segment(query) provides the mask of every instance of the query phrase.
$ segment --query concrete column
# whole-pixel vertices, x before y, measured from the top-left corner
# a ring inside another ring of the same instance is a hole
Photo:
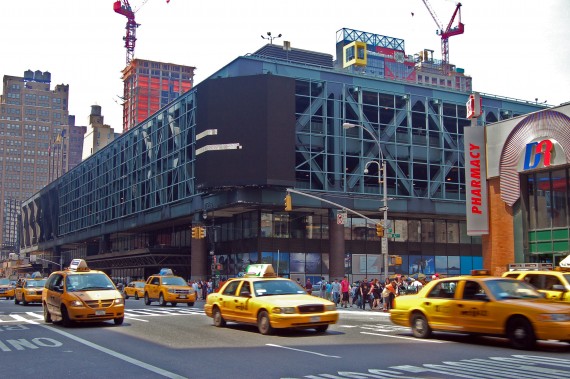
[[[210,267],[208,267],[208,254],[206,240],[205,238],[201,239],[191,239],[191,280],[206,280],[210,276],[211,272]]]
[[[515,261],[514,242],[513,208],[506,204],[501,198],[499,177],[488,180],[489,218],[489,235],[482,237],[483,268],[490,270],[492,275],[500,275],[506,271],[507,265]]]
[[[336,213],[331,210],[329,213],[329,279],[332,281],[337,278],[340,280],[344,277],[345,273],[344,261],[345,257],[344,225],[337,223]]]

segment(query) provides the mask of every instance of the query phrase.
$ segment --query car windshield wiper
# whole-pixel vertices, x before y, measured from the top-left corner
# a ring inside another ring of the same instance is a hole
[[[103,290],[110,289],[110,287],[94,286],[86,286],[88,287],[84,287],[80,290]]]

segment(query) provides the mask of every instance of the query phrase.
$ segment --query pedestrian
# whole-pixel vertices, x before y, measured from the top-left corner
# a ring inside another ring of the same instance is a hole
[[[321,280],[319,290],[319,297],[324,298],[326,298],[326,290],[327,282],[324,277],[321,277]]]
[[[349,300],[350,285],[347,276],[344,276],[344,277],[340,284],[341,284],[341,298],[342,300],[341,307],[344,306],[344,308],[348,308]]]
[[[359,290],[361,302],[360,303],[360,309],[365,310],[369,292],[370,289],[369,284],[367,278],[366,278],[361,282]]]
[[[341,283],[339,283],[338,279],[335,279],[333,283],[331,284],[332,298],[333,302],[338,306],[340,302],[341,288]]]
[[[311,295],[312,295],[312,291],[313,287],[311,282],[310,279],[311,278],[307,278],[305,285],[305,288],[308,294]]]
[[[326,284],[325,295],[325,299],[332,301],[332,283],[328,282]]]
[[[374,309],[376,309],[380,307],[380,301],[381,295],[380,284],[378,280],[379,279],[374,279],[372,286],[373,286],[372,291],[373,300],[372,307]]]

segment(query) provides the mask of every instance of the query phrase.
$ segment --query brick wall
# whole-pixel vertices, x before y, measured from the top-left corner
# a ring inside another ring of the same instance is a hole
[[[508,264],[513,263],[515,258],[514,249],[513,210],[500,197],[500,179],[497,177],[488,180],[489,218],[490,232],[488,236],[483,236],[482,243],[483,263],[483,267],[490,270],[492,275],[500,275],[505,272]]]

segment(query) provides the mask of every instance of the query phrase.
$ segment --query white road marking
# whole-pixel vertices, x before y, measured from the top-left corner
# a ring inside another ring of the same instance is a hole
[[[433,340],[424,339],[420,339],[413,337],[397,336],[388,334],[384,334],[367,332],[359,332],[362,334],[374,335],[379,336],[395,338],[410,340],[421,342],[442,343],[447,343],[447,341]]]
[[[39,314],[35,312],[27,312],[25,313],[35,318],[39,319],[43,319],[43,315]]]
[[[279,348],[291,350],[305,353],[312,354],[324,357],[331,358],[342,358],[339,356],[327,355],[325,354],[314,352],[306,350],[299,349],[288,347],[283,346],[274,344],[266,344],[266,346],[277,347]]]
[[[124,318],[126,319],[138,321],[145,322],[149,322],[149,320],[140,319],[128,316],[125,314]]]
[[[62,335],[77,342],[124,361],[158,374],[168,378],[179,379],[185,379],[187,378],[179,375],[160,368],[146,363],[138,360],[117,352],[81,338],[74,335],[50,326],[40,324],[40,326],[45,328],[51,331]]]

